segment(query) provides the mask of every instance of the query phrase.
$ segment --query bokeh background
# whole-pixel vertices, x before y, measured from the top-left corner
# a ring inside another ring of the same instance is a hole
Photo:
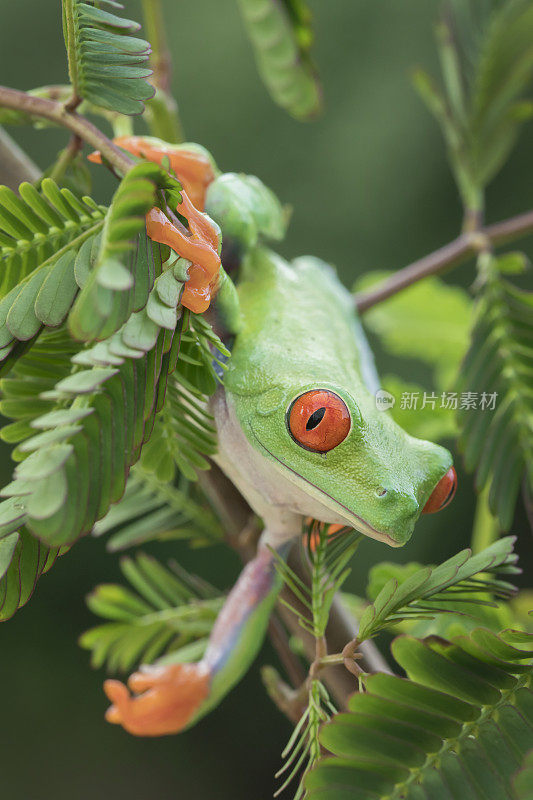
[[[309,125],[295,122],[274,105],[260,83],[234,0],[164,0],[174,64],[174,87],[188,139],[205,144],[222,168],[258,174],[294,211],[288,237],[280,249],[290,257],[310,252],[336,264],[347,285],[369,269],[397,269],[455,236],[460,224],[460,210],[438,130],[411,87],[409,72],[418,63],[435,68],[432,29],[438,3],[425,0],[347,0],[311,1],[317,31],[316,56],[325,88],[324,116]],[[281,750],[291,730],[265,696],[256,666],[219,708],[184,736],[139,741],[102,721],[107,703],[101,688],[103,674],[90,669],[88,654],[77,646],[78,635],[96,622],[85,606],[84,597],[96,583],[120,579],[117,558],[106,554],[104,541],[87,538],[76,545],[39,584],[33,600],[0,630],[0,792],[8,800],[170,800],[186,798],[197,800],[264,800],[271,797]],[[66,66],[61,33],[59,0],[2,0],[0,7],[0,83],[21,89],[65,81]],[[411,544],[394,552],[368,539],[359,550],[348,588],[362,594],[369,566],[383,559],[435,562],[451,555],[469,542],[475,501],[474,489],[459,460],[459,492],[447,513],[421,520]],[[493,221],[531,207],[533,154],[524,134],[509,164],[488,192],[488,219]],[[168,545],[145,548],[163,558],[172,555],[222,588],[231,585],[240,569],[236,557],[222,549],[191,553],[184,545]],[[67,140],[65,131],[15,129],[18,140],[44,170]],[[514,527],[524,565],[532,561],[523,509],[518,511]],[[94,196],[105,202],[114,185],[104,170],[94,170]],[[471,263],[452,274],[466,288],[475,277]],[[395,371],[393,362],[376,344],[380,371]],[[11,465],[4,449],[0,468],[2,483],[9,481]],[[413,362],[405,379],[424,380],[424,369]],[[125,0],[128,16],[140,19],[138,2]],[[259,660],[264,663],[275,659],[267,644]]]

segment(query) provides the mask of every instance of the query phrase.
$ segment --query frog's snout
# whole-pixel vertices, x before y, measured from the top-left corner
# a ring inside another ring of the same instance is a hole
[[[454,496],[457,486],[457,476],[453,465],[444,476],[440,479],[423,508],[421,513],[434,513],[443,509],[450,503]]]
[[[410,537],[420,513],[420,505],[415,494],[408,490],[385,485],[377,487],[374,492],[379,505],[381,516],[380,530],[384,530],[396,541],[406,542]]]

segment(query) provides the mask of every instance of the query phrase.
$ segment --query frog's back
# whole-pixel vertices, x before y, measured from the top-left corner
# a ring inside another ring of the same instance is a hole
[[[361,383],[374,390],[376,377],[353,305],[352,297],[340,282],[332,266],[313,257],[301,257],[291,264],[267,249],[258,248],[248,255],[243,265],[238,291],[242,317],[242,328],[235,341],[226,382],[231,392],[249,394],[276,385],[283,385],[286,377],[292,382],[299,375],[303,384],[319,381],[345,382],[347,377],[356,384]]]

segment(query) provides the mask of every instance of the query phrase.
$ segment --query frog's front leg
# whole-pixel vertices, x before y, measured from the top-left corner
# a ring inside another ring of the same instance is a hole
[[[106,713],[107,721],[121,725],[132,734],[140,736],[156,736],[175,733],[187,728],[215,706],[245,674],[260,648],[266,632],[270,615],[280,588],[280,580],[275,570],[273,553],[269,548],[270,542],[274,542],[278,552],[284,557],[290,547],[289,543],[279,545],[280,539],[288,539],[301,530],[295,519],[285,531],[266,529],[262,536],[256,557],[245,566],[236,584],[230,592],[213,628],[204,657],[199,663],[145,666],[129,677],[128,686],[117,680],[107,680],[103,687],[112,705]]]

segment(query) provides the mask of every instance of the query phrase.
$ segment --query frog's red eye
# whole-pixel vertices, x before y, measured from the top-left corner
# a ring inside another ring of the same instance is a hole
[[[309,450],[317,452],[327,452],[339,445],[348,435],[351,425],[350,413],[344,401],[336,394],[327,390],[311,390],[295,399],[289,409],[287,421],[291,435],[298,444]]]
[[[423,513],[434,513],[441,510],[451,502],[455,493],[457,485],[457,476],[454,468],[450,467],[448,471],[440,480],[434,489],[423,509]]]

